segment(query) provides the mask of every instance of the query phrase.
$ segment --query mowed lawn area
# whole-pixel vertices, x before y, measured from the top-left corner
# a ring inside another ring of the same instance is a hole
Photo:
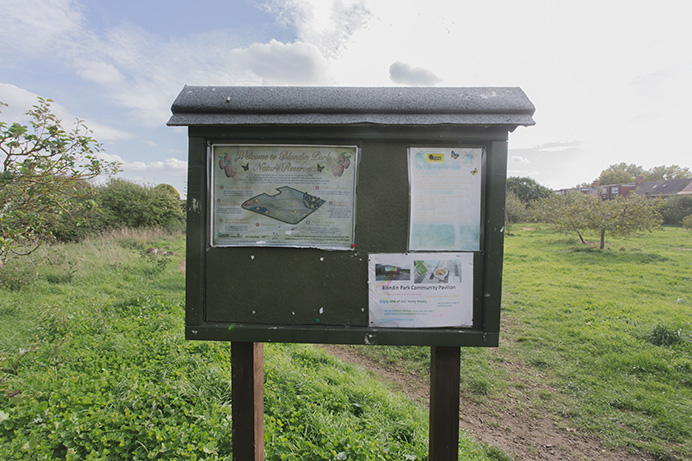
[[[607,250],[597,250],[598,235],[591,236],[594,246],[582,245],[576,236],[550,233],[544,227],[515,225],[506,240],[504,272],[505,281],[504,316],[509,327],[505,345],[508,354],[539,370],[541,378],[555,391],[545,396],[545,408],[568,418],[577,427],[597,435],[608,444],[646,450],[663,459],[690,459],[692,455],[692,232],[681,228],[665,227],[661,231],[623,238],[607,237]]]
[[[576,235],[558,234],[539,224],[514,224],[505,239],[502,327],[500,347],[495,349],[462,349],[461,386],[463,399],[482,405],[485,410],[499,415],[519,412],[537,420],[549,416],[563,431],[598,437],[608,448],[644,453],[656,459],[692,459],[692,232],[681,228],[665,227],[661,231],[622,238],[607,236],[606,250],[598,250],[598,235],[586,236],[594,242],[583,246]],[[414,347],[358,347],[357,352],[393,368],[404,369],[424,377],[429,374],[429,349]]]
[[[0,457],[4,459],[106,458],[115,459],[230,459],[230,346],[222,343],[190,342],[183,339],[184,278],[180,269],[185,243],[181,235],[122,234],[73,245],[50,247],[19,264],[3,268],[0,283]],[[505,240],[503,327],[499,349],[462,349],[462,394],[492,407],[506,405],[508,395],[514,396],[515,412],[552,417],[567,429],[599,437],[607,446],[648,453],[659,459],[692,459],[692,233],[679,227],[625,238],[608,237],[606,250],[581,244],[576,236],[552,233],[539,224],[513,225]],[[375,380],[361,369],[331,357],[312,345],[266,345],[265,350],[265,416],[267,459],[425,460],[427,451],[427,409]],[[361,347],[358,352],[426,377],[429,365],[429,347]],[[504,453],[461,435],[460,459],[509,459]]]

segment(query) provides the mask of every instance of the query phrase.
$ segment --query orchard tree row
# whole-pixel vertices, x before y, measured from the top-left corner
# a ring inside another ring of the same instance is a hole
[[[558,232],[575,232],[582,243],[587,243],[584,237],[585,232],[591,231],[599,234],[599,246],[602,250],[605,246],[606,235],[625,235],[643,231],[652,231],[660,228],[661,224],[682,225],[692,229],[692,196],[685,195],[662,198],[653,198],[632,194],[625,197],[621,196],[606,201],[598,195],[585,194],[576,191],[566,194],[558,194],[530,178],[509,177],[507,181],[507,191],[505,212],[507,225],[518,222],[546,222]]]

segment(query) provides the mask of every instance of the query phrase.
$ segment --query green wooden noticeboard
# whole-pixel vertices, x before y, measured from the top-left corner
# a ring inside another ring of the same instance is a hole
[[[519,126],[533,125],[533,105],[519,88],[403,88],[185,87],[173,104],[169,125],[189,127],[189,150],[187,207],[186,338],[191,339],[260,342],[292,342],[453,346],[496,346],[499,338],[507,148],[508,133]]]

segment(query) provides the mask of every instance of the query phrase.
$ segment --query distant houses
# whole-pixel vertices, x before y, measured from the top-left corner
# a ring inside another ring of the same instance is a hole
[[[677,195],[681,195],[692,194],[692,179],[679,179],[652,181],[644,181],[642,177],[637,177],[634,183],[624,184],[618,184],[600,185],[598,180],[594,181],[590,186],[585,186],[567,189],[561,189],[556,191],[557,194],[564,195],[571,192],[580,192],[586,195],[600,196],[604,199],[611,199],[617,196],[624,196],[633,193],[644,196],[661,197],[667,197]]]

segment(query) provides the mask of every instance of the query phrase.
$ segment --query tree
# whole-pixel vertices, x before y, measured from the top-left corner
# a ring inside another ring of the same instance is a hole
[[[586,244],[583,234],[589,228],[588,223],[588,211],[591,201],[594,197],[584,195],[578,192],[575,192],[564,195],[554,195],[545,199],[536,202],[533,206],[535,218],[539,221],[549,223],[556,231],[566,233],[575,232],[578,236],[582,244]]]
[[[102,148],[81,120],[77,120],[73,131],[65,131],[59,119],[50,111],[52,100],[39,98],[37,104],[26,113],[31,117],[31,127],[15,123],[0,122],[0,151],[4,156],[0,178],[0,265],[6,261],[10,253],[29,254],[41,245],[50,235],[50,224],[56,217],[93,204],[92,190],[87,181],[101,175],[108,176],[117,173],[119,164],[98,158]]]
[[[534,179],[527,177],[508,177],[506,185],[507,192],[513,192],[525,206],[534,201],[549,197],[553,194],[550,189],[537,183]]]
[[[628,164],[621,162],[622,163],[610,165],[609,167],[602,171],[598,179],[600,184],[601,185],[620,184],[633,183],[636,177],[642,175],[644,171],[643,167],[633,164]]]
[[[635,177],[626,171],[622,170],[618,170],[614,171],[603,171],[600,175],[598,180],[600,185],[625,184],[634,183]]]
[[[600,250],[605,248],[605,236],[607,232],[616,235],[627,235],[642,231],[652,231],[660,228],[662,218],[658,210],[659,204],[657,200],[633,194],[626,196],[617,196],[610,200],[602,200],[598,198],[594,198],[588,211],[589,227],[599,232],[600,238]]]
[[[603,170],[598,178],[600,185],[621,184],[633,183],[638,176],[642,176],[645,181],[652,181],[663,180],[692,178],[692,172],[689,168],[676,165],[667,166],[665,165],[655,167],[645,170],[640,166],[633,164],[627,164],[622,162],[618,164],[614,164]]]
[[[692,178],[692,172],[689,168],[676,165],[667,166],[664,165],[652,168],[643,174],[645,180],[648,181],[666,180],[677,179],[683,179]]]
[[[541,218],[559,232],[576,232],[582,243],[586,243],[583,237],[585,230],[593,230],[599,233],[600,241],[599,248],[604,250],[606,234],[627,235],[641,231],[652,231],[660,228],[662,218],[658,210],[659,204],[657,200],[633,194],[624,197],[618,196],[610,200],[603,200],[596,196],[585,195],[578,193],[573,193],[566,195],[553,197],[541,202],[539,208]]]

